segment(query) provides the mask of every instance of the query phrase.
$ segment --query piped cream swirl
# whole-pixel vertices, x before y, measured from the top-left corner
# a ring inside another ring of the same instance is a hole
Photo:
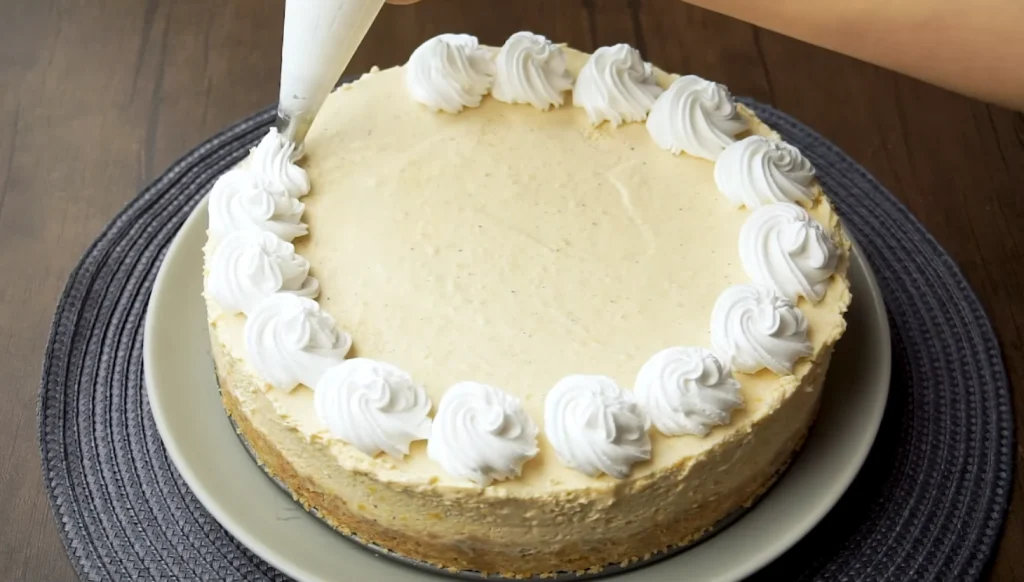
[[[307,226],[300,221],[305,206],[286,192],[261,179],[259,175],[247,169],[229,170],[216,181],[209,194],[209,232],[215,238],[222,238],[233,232],[241,230],[265,230],[286,241],[290,241],[307,233]]]
[[[332,317],[321,309],[315,300],[288,293],[276,293],[260,302],[248,315],[244,332],[245,346],[249,362],[262,377],[274,388],[289,391],[301,384],[314,388],[323,374],[331,367],[343,360],[351,345],[350,335],[338,330]]]
[[[573,83],[572,77],[567,68],[565,56],[561,48],[549,41],[545,37],[524,31],[513,34],[501,48],[496,58],[496,71],[492,95],[496,100],[512,104],[527,103],[543,111],[563,104],[565,91],[572,89]]]
[[[657,84],[652,66],[644,61],[637,50],[625,44],[619,44],[608,47],[601,47],[593,53],[579,73],[573,92],[573,101],[575,106],[584,108],[592,124],[598,125],[606,120],[615,126],[625,123],[643,121],[663,89]]]
[[[647,120],[646,126],[652,138],[658,146],[675,154],[684,153],[714,161],[724,149],[735,141],[734,136],[747,129],[747,124],[739,114],[731,95],[726,87],[693,75],[687,75],[677,79],[655,102]]]
[[[300,157],[300,153],[296,151],[294,143],[281,137],[276,128],[271,128],[253,151],[249,161],[251,171],[256,173],[275,190],[285,191],[288,195],[296,198],[304,196],[310,191],[310,182],[306,171],[293,162]]]
[[[779,375],[790,374],[797,359],[812,354],[807,334],[807,321],[802,312],[790,301],[769,288],[757,285],[742,284],[729,287],[720,294],[713,308],[711,318],[711,340],[714,352],[724,363],[737,372],[754,373],[766,367]]]
[[[651,443],[648,431],[650,420],[629,393],[619,388],[611,378],[595,375],[571,375],[557,382],[545,398],[545,434],[563,464],[594,478],[603,473],[621,479],[629,475],[633,464],[650,459]]]
[[[754,282],[774,288],[778,293],[795,302],[801,295],[812,302],[818,302],[825,294],[839,257],[838,249],[823,227],[800,206],[790,203],[780,203],[761,207],[752,212],[741,227],[739,239],[739,253],[744,270]]]
[[[266,231],[242,230],[230,234],[218,243],[211,259],[207,287],[212,297],[226,313],[249,313],[260,301],[279,291],[288,292],[305,297],[315,298],[319,290],[319,283],[315,278],[308,276],[310,265],[305,259],[295,253],[293,245]]]
[[[425,42],[413,52],[406,66],[406,87],[413,99],[435,111],[458,113],[465,107],[476,107],[480,105],[482,98],[491,88],[494,78],[494,63],[488,49],[479,45],[476,37],[464,34],[442,34]]]
[[[717,160],[714,171],[715,182],[721,193],[737,206],[745,206],[752,209],[778,202],[811,203],[816,196],[816,192],[812,187],[815,171],[810,162],[794,147],[786,143],[754,134],[726,147]]]
[[[408,455],[411,442],[428,438],[431,431],[430,411],[431,402],[423,388],[415,383],[406,372],[390,364],[365,358],[352,358],[332,367],[325,372],[315,387],[314,402],[316,414],[334,436],[350,444],[371,457],[383,452],[399,460]]]
[[[659,431],[668,436],[691,435],[705,436],[713,426],[728,424],[733,410],[742,404],[740,386],[731,373],[712,352],[702,348],[692,347],[673,347],[658,352],[645,363],[638,374],[634,390],[637,400]]]
[[[504,480],[518,476],[521,472],[523,464],[538,453],[537,439],[538,429],[536,425],[523,409],[518,399],[503,391],[491,386],[474,382],[460,382],[449,388],[440,401],[427,447],[428,457],[436,462],[451,476],[470,480],[484,487],[494,480]]]

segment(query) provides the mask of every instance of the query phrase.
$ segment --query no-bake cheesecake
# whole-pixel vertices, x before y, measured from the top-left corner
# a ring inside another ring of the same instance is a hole
[[[484,47],[469,35],[442,35],[419,46],[405,66],[373,71],[329,96],[306,139],[302,157],[272,130],[241,165],[222,176],[211,192],[204,281],[212,348],[225,408],[266,469],[337,530],[440,567],[517,576],[593,569],[636,560],[695,540],[726,516],[756,501],[795,454],[813,422],[833,347],[842,335],[851,298],[846,273],[850,245],[809,161],[713,81],[661,72],[624,44],[587,54],[520,32],[500,47]]]

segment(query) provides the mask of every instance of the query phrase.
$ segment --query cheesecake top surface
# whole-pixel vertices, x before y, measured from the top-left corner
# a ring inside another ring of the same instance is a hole
[[[459,382],[472,381],[495,386],[518,398],[525,412],[540,427],[539,454],[524,464],[521,477],[487,486],[488,494],[536,495],[555,490],[615,487],[615,478],[586,476],[561,462],[545,432],[545,396],[560,380],[575,373],[609,376],[622,390],[632,390],[641,367],[657,352],[677,345],[711,348],[710,323],[715,300],[730,286],[752,282],[741,263],[739,234],[752,211],[735,207],[716,187],[713,161],[660,149],[643,123],[595,126],[566,93],[566,105],[545,111],[484,96],[480,106],[453,114],[433,112],[408,97],[404,67],[370,73],[330,95],[307,137],[303,161],[312,189],[304,201],[309,234],[295,240],[295,251],[308,260],[319,287],[318,303],[353,340],[348,357],[371,358],[400,367],[425,389],[435,409],[448,389]],[[764,370],[751,374],[736,373],[744,400],[728,422],[705,435],[666,436],[651,426],[651,459],[632,466],[633,481],[713,450],[723,439],[743,438],[751,424],[773,412],[845,329],[843,315],[851,298],[844,272],[849,246],[826,197],[803,206],[844,252],[820,302],[800,298],[796,304],[806,318],[812,354],[798,361],[791,376]],[[266,393],[283,419],[310,439],[330,447],[342,465],[378,474],[382,480],[469,489],[474,483],[450,476],[426,454],[426,441],[416,441],[405,458],[369,457],[333,436],[315,412],[312,389],[301,385],[291,392],[269,389]],[[216,335],[238,359],[248,360],[244,338],[245,315],[224,313],[210,300]],[[575,78],[590,55],[564,48],[569,70]],[[778,137],[740,105],[751,134]],[[676,78],[658,71],[657,82],[665,88]]]

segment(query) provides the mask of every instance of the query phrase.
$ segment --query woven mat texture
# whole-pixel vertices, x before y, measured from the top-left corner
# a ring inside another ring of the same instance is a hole
[[[1009,388],[995,334],[978,301],[951,259],[901,204],[856,163],[804,125],[767,106],[744,101],[814,163],[826,190],[876,273],[889,313],[893,347],[893,374],[889,402],[878,440],[860,475],[838,505],[809,536],[756,577],[765,580],[967,580],[980,578],[993,554],[1007,507],[1012,475],[1013,423]],[[142,341],[147,302],[165,250],[189,214],[219,175],[242,159],[274,120],[273,110],[266,110],[223,131],[181,159],[126,207],[92,245],[70,277],[57,309],[46,353],[39,400],[39,436],[46,488],[69,557],[83,580],[288,580],[233,538],[199,504],[166,455],[150,411],[143,380]]]

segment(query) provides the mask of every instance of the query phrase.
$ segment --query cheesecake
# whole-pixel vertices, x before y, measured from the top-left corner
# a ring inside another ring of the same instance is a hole
[[[815,419],[831,355],[847,324],[849,241],[810,161],[714,81],[660,71],[629,45],[604,46],[590,55],[522,31],[498,48],[480,45],[472,35],[442,35],[423,43],[403,66],[370,72],[329,95],[299,151],[273,130],[212,187],[203,277],[211,343],[224,408],[264,469],[334,529],[395,553],[445,569],[522,577],[627,564],[692,543],[761,496],[795,456]]]

